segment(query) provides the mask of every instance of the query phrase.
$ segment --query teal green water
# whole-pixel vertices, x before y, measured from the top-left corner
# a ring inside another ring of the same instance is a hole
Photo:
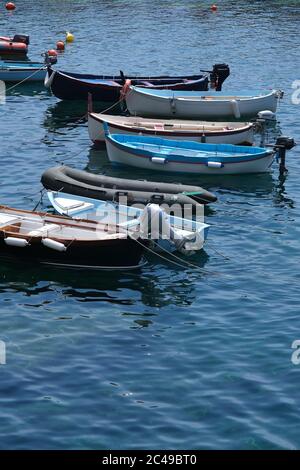
[[[300,236],[299,223],[300,186],[299,179],[299,146],[288,154],[289,173],[284,180],[279,180],[277,168],[269,175],[217,178],[182,178],[183,182],[199,183],[217,194],[219,201],[211,207],[206,219],[211,228],[205,251],[192,259],[203,269],[180,268],[152,256],[141,272],[85,274],[0,264],[0,340],[6,341],[6,365],[0,365],[0,449],[120,449],[164,448],[179,449],[294,449],[300,447],[299,383],[300,367],[291,363],[292,341],[300,338],[299,293],[300,270],[299,265]],[[278,115],[282,132],[299,140],[299,106],[291,104],[292,82],[300,78],[299,36],[300,4],[295,1],[219,1],[217,14],[210,13],[208,1],[57,1],[17,2],[17,10],[12,14],[2,11],[0,16],[1,34],[31,33],[31,58],[35,59],[64,35],[60,32],[70,29],[75,35],[75,41],[60,58],[61,69],[115,73],[119,70],[152,74],[191,72],[225,61],[231,65],[232,75],[223,88],[250,89],[275,86],[286,91]],[[104,151],[91,150],[83,108],[60,102],[44,90],[23,87],[10,91],[6,105],[0,105],[1,204],[33,208],[38,201],[41,172],[59,161],[90,171],[129,176],[147,176],[133,170],[112,170]]]

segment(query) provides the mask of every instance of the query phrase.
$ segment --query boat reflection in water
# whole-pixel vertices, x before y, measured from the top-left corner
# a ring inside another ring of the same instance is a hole
[[[5,293],[9,287],[9,292],[15,292],[28,298],[28,303],[36,303],[37,299],[47,297],[47,307],[51,313],[51,304],[68,299],[78,302],[78,306],[83,303],[96,304],[100,307],[105,303],[119,306],[120,315],[132,316],[134,320],[138,318],[143,318],[143,311],[135,314],[130,307],[139,302],[146,307],[153,307],[157,309],[167,306],[173,305],[178,307],[192,305],[196,298],[197,290],[197,284],[200,278],[210,276],[209,270],[206,271],[205,266],[209,258],[207,252],[203,251],[193,258],[193,262],[199,266],[199,272],[188,265],[180,267],[155,255],[147,257],[148,263],[136,271],[127,271],[85,272],[85,275],[78,275],[78,271],[74,270],[67,271],[54,267],[28,265],[25,270],[19,268],[21,263],[13,263],[6,261],[1,261],[0,272],[0,291]],[[159,310],[155,310],[152,316],[159,315]],[[84,308],[84,315],[88,317],[89,313]]]

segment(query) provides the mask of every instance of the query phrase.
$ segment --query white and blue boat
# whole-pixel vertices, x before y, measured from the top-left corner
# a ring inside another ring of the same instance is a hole
[[[113,164],[119,164],[142,168],[148,170],[156,170],[162,172],[175,172],[184,173],[222,175],[249,173],[261,173],[270,171],[275,153],[274,149],[246,146],[237,146],[229,144],[212,144],[200,143],[192,141],[179,141],[146,136],[118,134],[110,134],[106,131],[106,146],[109,159]]]
[[[242,119],[254,117],[260,112],[264,110],[269,110],[275,113],[277,108],[278,101],[284,94],[278,90],[273,90],[265,92],[233,93],[227,92],[158,90],[143,88],[136,86],[129,86],[126,92],[126,104],[130,115],[148,117],[161,117],[177,119],[206,119],[210,120],[219,119]]]
[[[50,57],[46,52],[44,62],[19,61],[7,60],[0,60],[0,80],[5,82],[18,83],[23,81],[30,82],[43,82],[45,79],[47,71],[47,64],[53,64],[57,61],[56,57]]]
[[[203,222],[203,206],[198,208],[200,213],[195,215],[198,220],[168,214],[156,204],[148,204],[143,209],[140,205],[134,206],[128,206],[124,204],[105,201],[54,191],[47,191],[48,198],[55,211],[61,215],[68,216],[74,218],[95,221],[108,226],[113,225],[127,231],[130,236],[137,234],[143,238],[148,240],[153,249],[159,249],[170,253],[178,251],[184,254],[189,254],[202,249],[208,234],[209,226]]]

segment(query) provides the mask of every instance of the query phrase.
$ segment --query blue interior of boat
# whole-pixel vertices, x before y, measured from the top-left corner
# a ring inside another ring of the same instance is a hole
[[[146,145],[154,147],[159,147],[165,149],[184,149],[188,151],[207,152],[217,153],[238,154],[242,153],[245,154],[258,154],[266,151],[266,148],[251,146],[243,146],[228,144],[224,144],[202,143],[194,141],[185,141],[173,140],[156,137],[119,134],[112,134],[111,137],[118,142],[135,146]]]
[[[100,84],[112,86],[117,87],[115,86],[122,87],[122,85],[121,85],[115,81],[111,80],[106,80],[97,78],[93,79],[89,79],[83,78],[85,79],[80,79],[86,83]]]
[[[44,64],[43,63],[35,62],[15,61],[6,61],[0,60],[0,68],[11,69],[24,69],[39,68],[43,67]]]
[[[162,156],[171,157],[174,161],[184,158],[186,162],[193,161],[197,158],[201,162],[205,162],[209,159],[220,163],[224,158],[228,162],[246,161],[261,158],[272,152],[268,149],[259,147],[243,146],[237,146],[229,144],[212,144],[200,143],[192,141],[179,141],[164,139],[156,137],[116,134],[107,136],[114,142],[127,147],[132,154],[154,157],[152,156],[164,157]]]

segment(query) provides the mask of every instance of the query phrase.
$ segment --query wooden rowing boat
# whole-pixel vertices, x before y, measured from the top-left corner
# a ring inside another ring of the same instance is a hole
[[[88,112],[88,125],[89,135],[94,144],[103,144],[105,140],[105,135],[103,127],[103,122],[107,123],[110,134],[121,134],[151,136],[156,136],[168,139],[183,140],[190,140],[199,142],[214,143],[222,143],[250,145],[253,143],[255,126],[254,123],[248,122],[241,123],[227,122],[192,121],[186,120],[154,118],[145,118],[137,116],[117,116],[98,113]]]
[[[71,268],[97,269],[114,268],[132,268],[139,266],[143,251],[143,245],[128,237],[127,233],[115,226],[93,221],[74,220],[67,217],[63,217],[40,212],[33,212],[0,206],[0,256],[6,258],[12,258],[17,260]]]

